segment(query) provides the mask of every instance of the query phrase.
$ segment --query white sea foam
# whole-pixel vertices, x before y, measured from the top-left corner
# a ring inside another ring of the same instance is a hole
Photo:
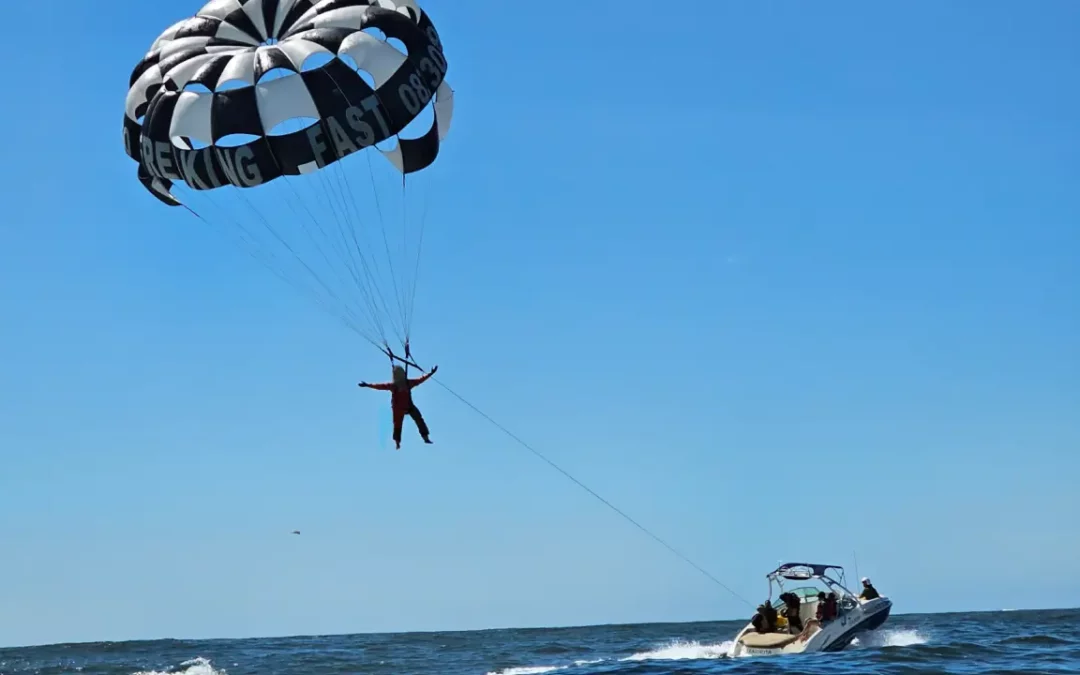
[[[852,646],[869,647],[900,647],[925,644],[929,641],[929,637],[914,629],[888,629],[865,633],[853,640]]]
[[[683,660],[721,659],[729,657],[734,646],[734,641],[726,641],[721,643],[703,644],[697,641],[675,641],[648,651],[636,653],[619,661]]]
[[[501,670],[488,672],[487,675],[541,675],[567,669],[572,666],[567,665],[561,666],[536,666],[512,667]],[[602,658],[597,660],[579,660],[574,662],[573,667],[579,667],[603,662]]]
[[[497,671],[491,671],[486,675],[539,675],[552,672],[568,668],[565,666],[531,666],[529,667],[513,667]]]
[[[139,671],[132,675],[227,675],[225,670],[214,669],[210,661],[202,657],[198,657],[181,663],[179,669],[164,671]]]
[[[699,642],[675,640],[646,651],[636,653],[617,660],[623,662],[693,660],[721,659],[729,657],[734,644],[731,640],[713,644],[703,644]],[[542,675],[553,673],[571,668],[600,663],[605,660],[576,660],[573,665],[551,666],[534,666],[512,667],[490,672],[485,675]]]

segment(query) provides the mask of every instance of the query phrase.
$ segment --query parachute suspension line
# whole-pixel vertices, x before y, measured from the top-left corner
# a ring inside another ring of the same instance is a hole
[[[377,347],[374,337],[360,328],[357,324],[362,323],[355,309],[332,289],[327,281],[314,270],[285,238],[277,230],[270,221],[247,197],[242,189],[234,186],[233,189],[247,209],[262,221],[263,226],[292,256],[325,292],[338,310],[331,309],[327,300],[284,272],[276,255],[269,252],[265,253],[266,260],[260,260],[257,255],[248,250],[249,255],[261,262],[284,281],[315,301],[316,305],[331,315],[335,315],[349,328]],[[282,191],[282,198],[293,212],[308,238],[331,270],[339,283],[346,286],[337,267],[332,264],[326,253],[292,203]],[[231,214],[212,199],[208,191],[193,190],[191,194],[199,194],[228,217],[249,239],[256,239],[235,214]],[[287,176],[282,176],[316,228],[326,236],[324,230],[297,192],[295,187]],[[262,194],[274,194],[265,186],[261,186]],[[207,224],[208,220],[187,207],[193,213]],[[381,334],[381,328],[375,323],[375,333]],[[271,158],[277,163],[277,157],[271,152]],[[256,243],[250,245],[263,249]],[[239,237],[247,243],[244,237]]]
[[[300,195],[295,186],[288,176],[283,176],[283,181],[289,187],[304,213],[318,231],[331,245],[335,243]],[[323,247],[312,233],[312,229],[305,225],[301,227],[328,267],[332,268],[338,281],[343,286],[348,286],[337,267],[331,263],[330,259]],[[369,295],[357,279],[356,274],[351,268],[347,259],[343,264],[346,269],[346,273],[353,278],[369,311],[373,311],[373,302]],[[291,201],[286,198],[287,204],[299,221],[303,222],[303,218]],[[381,329],[377,323],[371,322],[376,334],[382,335]],[[337,252],[340,257],[345,258],[342,250],[338,247]],[[331,202],[331,209],[334,213],[335,219],[339,217]],[[351,313],[357,311],[349,307]]]
[[[435,382],[452,395],[520,445],[545,462],[657,542],[739,600],[750,607],[754,606],[701,566],[679,551],[606,499],[583,483],[540,452],[531,446],[438,379],[433,378]]]
[[[382,213],[381,207],[379,207],[380,221],[380,227],[389,269],[395,296],[400,314],[402,319],[403,333],[407,335],[407,330],[403,303],[401,294],[398,288],[397,274],[394,268],[393,262],[393,258],[390,252],[385,224],[385,219]],[[375,185],[374,174],[372,169],[371,178],[372,186],[375,193],[376,204],[379,203],[377,189]],[[371,158],[369,152],[368,157],[369,169],[371,169]],[[400,137],[395,136],[400,141]]]
[[[341,244],[336,249],[344,267],[358,289],[370,313],[370,325],[385,344],[388,341],[379,319],[379,307],[371,293],[364,285],[356,268],[356,262],[345,233],[347,229],[354,234],[352,239],[356,242],[354,228],[345,226],[349,221],[348,207],[340,187],[340,175],[338,183],[338,191],[339,201],[335,201],[328,180],[322,172],[316,172],[315,179],[323,188],[324,202],[332,212],[340,240],[334,240],[314,215],[299,193],[290,177],[282,171],[282,177],[308,217],[325,239],[332,244]],[[332,264],[323,248],[312,234],[312,230],[305,225],[303,229],[311,242],[328,266],[333,270],[338,281],[343,286],[349,286],[344,280],[338,267]],[[356,250],[360,257],[360,262],[370,281],[371,275],[358,244]],[[384,313],[389,315],[385,308],[385,302],[382,298],[377,285],[373,283]],[[342,302],[348,312],[356,319],[355,310],[346,303]],[[269,153],[281,172],[281,166],[273,152]],[[290,209],[302,220],[291,202],[287,201]],[[363,334],[367,340],[375,344],[375,339],[371,335]],[[354,210],[359,210],[354,201]]]
[[[359,257],[367,279],[373,286],[380,300],[383,314],[393,326],[393,319],[388,305],[377,282],[378,267],[373,272],[364,255],[357,233],[357,227],[352,223],[362,224],[363,220],[360,214],[360,209],[348,173],[340,160],[345,157],[339,153],[339,161],[335,163],[335,169],[342,201],[347,212],[350,205],[355,219],[349,220],[346,216],[346,222],[351,223],[348,232],[352,240],[351,250],[354,250]],[[403,325],[394,327],[399,340],[405,342],[405,329]]]
[[[280,234],[258,208],[251,203],[240,189],[233,187],[237,194],[250,212],[254,214],[254,219],[261,220],[265,229],[303,266],[314,281],[320,286],[335,304],[339,305],[339,311],[347,324],[370,341],[371,339],[354,325],[358,318],[350,306],[337,295],[323,277],[310,267],[296,251]],[[248,236],[238,237],[252,248],[260,249],[266,259],[260,259],[259,254],[246,250],[248,254],[265,265],[280,278],[296,288],[306,295],[312,295],[313,291],[286,273],[277,256],[258,244],[257,239],[236,214],[229,214],[227,210],[213,200],[208,191],[192,190],[191,194],[196,195],[210,203],[218,211],[226,215],[225,219],[233,222],[237,229]],[[314,293],[316,302],[322,308],[329,312],[334,313],[327,305],[327,301]],[[209,224],[209,220],[188,207],[189,211],[196,214],[203,222]],[[295,209],[290,203],[290,208]]]
[[[350,224],[348,230],[365,272],[365,276],[372,285],[381,302],[383,313],[393,326],[393,322],[388,306],[376,280],[378,269],[373,273],[363,254],[362,248],[357,238],[356,230],[346,213],[344,221]],[[357,224],[362,221],[359,214],[360,210],[356,202],[355,192],[350,185],[347,171],[342,166],[336,166],[339,192],[344,209],[348,211],[345,195],[349,196]],[[347,94],[330,72],[327,73],[335,87],[350,106],[352,103]],[[338,148],[336,143],[331,143],[337,157],[336,165],[340,165],[346,155]],[[375,191],[376,208],[379,214],[380,222],[384,221],[379,203],[377,190]],[[405,332],[403,324],[400,331],[395,331],[400,341],[405,342]],[[348,248],[348,242],[344,234],[345,229],[342,225],[342,238]],[[325,176],[320,176],[323,180],[324,190],[326,186]],[[368,154],[368,162],[370,170],[370,154]],[[374,189],[374,178],[372,173],[372,184]],[[341,186],[344,178],[345,188]],[[392,268],[392,258],[389,262]],[[390,257],[387,250],[388,260]]]
[[[405,355],[404,357],[396,355],[388,345],[383,348],[383,353],[387,355],[390,359],[392,364],[397,363],[402,363],[407,372],[410,366],[421,372],[425,370],[413,360],[409,344],[406,342],[404,345]]]
[[[404,259],[408,249],[407,243],[408,237],[408,204],[406,184],[406,174],[402,172],[401,179],[402,209],[402,255]],[[405,329],[405,335],[406,341],[409,339],[411,331],[411,319],[407,302],[408,292],[408,284],[403,271],[402,276],[402,312]]]
[[[389,346],[385,346],[384,352],[389,358],[392,366],[399,361],[403,365],[407,378],[409,366],[413,366],[423,373],[423,370],[420,366],[413,362],[409,343],[406,339],[404,343],[404,358],[397,356]]]
[[[323,287],[334,300],[341,305],[342,311],[348,315],[351,320],[360,321],[355,311],[348,303],[340,299],[328,286],[322,279],[295,250],[276,230],[269,221],[244,195],[241,188],[233,187],[252,211],[258,215],[267,229]],[[326,264],[331,269],[339,284],[347,286],[342,277],[339,269],[331,263],[323,248],[306,225],[302,225],[303,230]],[[297,198],[308,217],[327,240],[332,240],[301,198],[287,175],[282,172],[282,177]],[[291,202],[285,199],[290,209],[302,224],[303,219]],[[281,172],[281,166],[271,150],[270,155]],[[374,326],[376,333],[382,334],[377,322]],[[331,202],[330,207],[337,219],[337,211]],[[374,341],[370,334],[363,335],[370,342]],[[361,285],[360,289],[362,294],[364,290]]]
[[[406,309],[405,294],[400,290],[387,237],[385,217],[382,208],[378,190],[375,180],[371,157],[371,153],[367,151],[366,156],[376,210],[379,218],[382,237],[395,297],[401,317],[401,326],[402,330],[399,337],[404,348],[408,351],[408,344],[410,335],[411,319]],[[327,72],[335,87],[349,105],[354,105],[347,93],[340,85],[331,73]],[[403,172],[402,176],[403,198],[403,212],[407,215],[407,201],[405,193],[405,176]],[[407,223],[403,223],[403,239],[407,237]],[[394,138],[400,143],[400,134],[395,134]],[[335,147],[335,151],[339,156],[338,165],[342,157]],[[348,191],[350,195],[354,194],[350,187]],[[342,169],[346,182],[348,177]],[[373,94],[378,98],[377,92]],[[359,69],[355,69],[358,74]],[[355,196],[353,200],[355,206]]]
[[[256,249],[263,253],[269,261],[277,261],[277,256],[265,251],[258,244],[256,240],[248,229],[237,221],[237,228],[242,234],[236,237],[248,247],[252,249]],[[210,222],[189,206],[177,198],[181,206],[205,224],[214,229]],[[216,209],[220,210],[220,208],[207,194],[203,197]],[[258,260],[257,255],[250,250],[244,249],[248,254]],[[270,262],[260,261],[266,266],[271,267]],[[224,234],[224,228],[216,228],[221,230]],[[199,193],[193,191],[193,195]]]
[[[245,251],[257,261],[262,263],[273,273],[301,294],[306,296],[313,301],[316,306],[342,321],[349,328],[370,342],[375,343],[359,327],[352,316],[346,311],[336,311],[330,307],[326,299],[306,285],[300,283],[294,278],[290,277],[283,267],[272,264],[277,258],[272,254],[267,254],[265,259],[260,259],[258,255],[250,250]],[[185,208],[203,222],[209,225],[209,221],[185,204]],[[232,217],[239,230],[251,234],[241,222]],[[222,212],[224,210],[206,195],[208,201]],[[328,294],[332,300],[337,300],[333,293],[327,289]],[[317,275],[312,275],[318,283],[319,279]],[[256,244],[255,248],[259,248]]]
[[[244,194],[243,189],[234,186],[233,189],[240,198],[258,218],[266,229],[301,265],[334,301],[342,305],[345,313],[349,315],[349,319],[355,319],[350,308],[343,302],[320,275],[300,256],[289,242],[284,239],[263,213],[250,202]]]
[[[330,208],[335,220],[340,241],[334,240],[322,226],[312,213],[287,175],[282,176],[311,220],[327,240],[338,245],[337,251],[347,272],[360,292],[370,313],[372,327],[385,343],[386,337],[378,320],[379,312],[375,299],[361,281],[352,252],[345,235],[345,225],[348,221],[348,214],[343,215],[338,209],[338,205],[333,199],[325,177],[321,172],[317,172],[316,179],[322,187],[326,203]],[[322,249],[311,235],[310,231],[305,226],[305,231],[321,254]],[[341,202],[344,211],[348,211],[342,196]],[[366,266],[361,252],[360,265]],[[328,265],[333,266],[323,253]]]
[[[292,183],[288,176],[282,176],[283,180],[289,185],[301,206],[312,222],[322,235],[333,245],[337,254],[342,260],[347,272],[359,289],[370,310],[373,302],[360,282],[352,260],[346,256],[348,250],[341,246],[339,241],[335,240],[311,211]],[[325,200],[320,200],[329,207],[339,231],[342,229],[341,216],[320,175],[316,177],[322,187]],[[315,244],[314,238],[307,229],[309,236]],[[316,244],[317,248],[322,252],[322,247]]]
[[[409,314],[410,328],[411,324],[418,284],[420,262],[423,245],[427,217],[429,204],[427,195],[425,195],[424,204],[424,209],[422,213],[420,225],[420,230],[412,279],[412,284],[407,305]],[[406,341],[410,337],[406,332]]]
[[[377,348],[378,344],[362,331],[348,315],[341,312],[335,311],[328,306],[325,299],[319,296],[309,288],[297,282],[280,269],[260,258],[250,250],[244,249],[254,260],[261,263],[288,285],[301,294],[309,298],[319,308],[325,311],[330,315],[340,320],[344,325]],[[185,203],[181,202],[182,206],[195,217],[209,227],[214,228],[210,221]],[[242,231],[246,232],[246,228],[236,220],[237,227]],[[268,258],[273,259],[272,253]]]
[[[350,267],[350,272],[356,284],[367,300],[372,320],[385,343],[386,337],[379,320],[380,313],[387,314],[385,302],[377,285],[373,281],[369,267],[358,245],[354,248],[349,242],[350,233],[355,243],[355,229],[351,224],[349,207],[344,196],[344,191],[341,187],[341,179],[338,175],[336,194],[339,200],[335,201],[333,192],[326,176],[321,171],[318,178],[328,205],[334,213],[341,245],[342,257],[349,261],[346,265]],[[374,288],[374,294],[366,288],[362,279],[360,269],[363,269],[363,276]],[[340,171],[340,167],[336,166],[325,171]],[[357,266],[357,252],[359,255],[359,270]]]

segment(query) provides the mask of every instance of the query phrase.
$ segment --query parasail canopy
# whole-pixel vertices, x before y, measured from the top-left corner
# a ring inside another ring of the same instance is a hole
[[[393,197],[380,193],[373,173],[371,196],[351,182],[360,166],[347,157],[364,153],[379,152],[401,180],[434,164],[449,129],[454,95],[445,79],[448,64],[437,29],[415,0],[211,0],[193,16],[177,22],[160,34],[131,73],[124,117],[124,150],[137,164],[137,178],[157,199],[171,206],[184,206],[204,220],[221,222],[251,253],[300,290],[315,294],[317,301],[375,344],[389,353],[388,327],[404,345],[408,344],[415,283],[420,251],[405,203],[401,210],[401,232],[391,234],[386,212]],[[422,122],[426,128],[412,138],[402,132]],[[222,206],[214,196],[222,192],[230,199]],[[242,215],[228,212],[239,205],[247,211]],[[194,207],[202,196],[211,203]]]

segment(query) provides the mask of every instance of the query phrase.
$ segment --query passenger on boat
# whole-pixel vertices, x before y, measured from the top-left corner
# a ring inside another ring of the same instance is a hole
[[[750,622],[758,633],[770,633],[777,630],[777,624],[778,616],[776,611],[772,606],[770,602],[766,601],[757,607],[757,611]]]
[[[787,620],[789,634],[797,635],[802,632],[804,627],[800,615],[800,600],[798,596],[793,593],[788,592],[781,595],[780,599],[784,601],[785,605],[783,613]]]
[[[767,633],[772,632],[767,623],[767,620],[765,616],[765,604],[760,604],[757,609],[751,620],[751,624],[757,633]]]
[[[759,606],[756,613],[753,616],[750,622],[754,629],[758,633],[765,633],[769,632],[765,624],[765,620],[762,613],[763,609],[762,606]]]
[[[863,587],[863,591],[859,596],[860,599],[867,600],[877,599],[881,596],[871,583],[870,578],[864,577],[861,580]]]
[[[837,605],[835,593],[829,593],[827,596],[825,592],[819,592],[816,616],[817,620],[821,622],[831,621],[837,617]]]

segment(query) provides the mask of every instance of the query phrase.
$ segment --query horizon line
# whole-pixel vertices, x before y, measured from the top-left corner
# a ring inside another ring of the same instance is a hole
[[[480,628],[381,631],[360,631],[341,633],[286,634],[236,637],[180,637],[128,638],[117,640],[82,640],[7,646],[0,646],[0,651],[65,646],[83,646],[101,644],[116,645],[149,642],[235,642],[269,640],[332,638],[359,636],[397,636],[514,631],[576,630],[615,627],[645,626],[688,625],[744,621],[740,618],[707,619],[676,621],[614,622],[583,624],[517,626],[496,626]],[[1008,612],[1032,612],[1079,611],[1079,607],[1036,607],[989,609],[963,609],[953,610],[892,613],[891,617],[909,617],[960,614],[984,614]]]

